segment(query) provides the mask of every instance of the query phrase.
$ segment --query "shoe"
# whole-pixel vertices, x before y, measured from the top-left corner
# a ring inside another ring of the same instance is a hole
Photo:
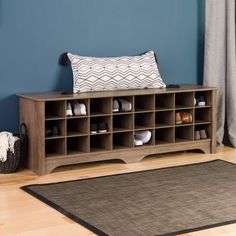
[[[103,122],[102,122],[98,124],[98,132],[103,133],[107,132],[108,131],[107,124]]]
[[[199,131],[195,131],[195,135],[194,139],[196,140],[200,140],[201,139],[200,134],[200,132]]]
[[[199,131],[200,135],[200,138],[203,139],[207,139],[207,135],[205,130],[201,130]]]
[[[134,141],[134,145],[137,146],[142,146],[143,144],[142,140],[136,139],[135,137]]]
[[[51,135],[52,136],[59,136],[60,134],[59,130],[57,126],[55,126],[52,128]]]
[[[124,99],[120,98],[119,100],[118,98],[119,107],[119,111],[128,112],[132,110],[132,104],[128,101]]]
[[[47,136],[51,136],[52,130],[50,129],[46,129],[45,132],[46,137]]]
[[[98,127],[96,123],[92,123],[90,127],[90,130],[91,134],[96,134],[98,130]]]
[[[74,101],[73,104],[73,112],[75,116],[87,115],[85,114],[87,114],[86,110],[86,106],[84,104],[77,102],[79,101]]]
[[[111,111],[115,112],[119,112],[119,104],[118,100],[114,99],[113,102],[113,110]]]
[[[151,138],[152,134],[151,131],[147,130],[148,131],[141,131],[135,132],[135,139],[140,140],[144,143],[142,144],[145,144],[149,142]]]
[[[182,124],[183,123],[182,120],[181,116],[179,112],[178,111],[175,115],[175,124]]]
[[[192,120],[192,114],[190,113],[184,112],[180,112],[180,114],[182,122],[186,124],[187,123],[192,123],[193,118]]]
[[[196,98],[196,105],[199,106],[205,106],[206,104],[205,100],[203,96],[200,96]]]
[[[66,116],[73,116],[72,108],[71,103],[68,102],[67,105]]]

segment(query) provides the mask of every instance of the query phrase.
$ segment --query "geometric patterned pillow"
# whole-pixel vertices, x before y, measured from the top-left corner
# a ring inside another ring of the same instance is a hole
[[[123,90],[130,89],[157,88],[162,88],[166,87],[160,75],[157,65],[154,52],[150,51],[146,53],[138,56],[104,57],[106,58],[91,57],[87,57],[75,55],[68,53],[67,55],[70,60],[73,73],[73,93],[95,91]]]

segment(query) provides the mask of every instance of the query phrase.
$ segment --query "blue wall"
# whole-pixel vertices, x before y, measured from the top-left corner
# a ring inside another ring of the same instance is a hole
[[[65,51],[69,51],[83,55],[102,56],[134,55],[151,49],[158,52],[159,64],[163,79],[167,83],[201,83],[202,77],[204,18],[204,0],[20,0],[0,0],[0,120],[0,130],[16,131],[18,127],[18,100],[14,93],[25,92],[60,90],[72,90],[72,75],[70,69],[59,66],[58,61],[60,54]]]

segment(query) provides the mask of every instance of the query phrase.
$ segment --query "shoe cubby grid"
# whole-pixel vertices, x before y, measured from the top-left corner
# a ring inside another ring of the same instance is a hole
[[[195,98],[197,98],[201,96],[203,97],[205,102],[205,106],[198,106],[196,103],[195,108],[199,108],[210,107],[212,106],[212,96],[211,91],[202,91],[200,92],[195,92]]]
[[[194,131],[203,125],[205,126],[208,137],[210,137],[211,107],[212,103],[211,96],[211,91],[205,91],[201,92],[188,92],[163,94],[130,96],[99,98],[81,99],[75,100],[86,105],[87,116],[66,116],[67,102],[73,104],[74,100],[53,101],[45,102],[45,127],[58,126],[60,135],[56,136],[45,136],[46,140],[45,148],[46,156],[61,155],[69,155],[107,150],[112,150],[135,147],[134,142],[134,137],[135,131],[150,130],[152,133],[152,138],[147,145],[158,145],[179,142],[190,141],[194,139]],[[122,98],[128,100],[132,105],[132,110],[128,112],[124,112],[120,111],[116,112],[112,112],[112,105],[113,99]],[[194,119],[194,128],[192,123],[175,125],[175,112],[181,111],[190,112]],[[105,122],[109,130],[105,133],[90,134],[90,125],[95,122]],[[202,107],[194,106],[193,100],[197,96],[203,96],[206,100],[206,106]],[[57,146],[61,145],[65,148],[60,147],[50,148],[51,144]],[[67,138],[64,141],[63,137]]]
[[[133,114],[124,114],[120,115],[116,115],[112,117],[112,123],[113,131],[114,133],[119,132],[132,131],[133,129]]]
[[[194,106],[194,92],[184,92],[182,93],[176,93],[175,96],[175,110],[179,109],[188,108],[193,108]]]
[[[207,137],[207,139],[211,139],[212,129],[212,128],[210,124],[198,124],[200,125],[195,125],[194,128],[194,132],[196,131],[205,130]]]
[[[107,151],[112,150],[112,135],[110,134],[105,134],[103,135],[94,135],[90,136],[90,152],[92,152]]]
[[[89,136],[83,136],[81,137],[68,137],[66,141],[67,141],[67,155],[73,155],[77,154],[88,153],[90,151],[89,140]]]
[[[128,114],[132,113],[134,110],[134,97],[132,96],[123,96],[121,97],[113,97],[112,99],[113,103],[115,99],[117,101],[119,102],[119,108],[121,108],[121,110],[117,111],[113,111],[112,109],[113,115]],[[123,99],[129,102],[130,104],[131,102],[131,110],[127,111],[122,111],[122,104],[120,104],[120,100],[118,99]]]
[[[174,131],[175,131],[173,127],[169,128],[167,128],[157,129],[155,131],[155,145],[160,145],[164,144],[173,143],[175,142],[175,138]]]
[[[94,98],[90,99],[90,116],[99,116],[110,115],[112,111],[112,99],[110,98]]]
[[[155,96],[155,110],[158,111],[169,110],[173,110],[175,107],[175,95],[173,94],[158,94],[156,95]]]
[[[193,129],[194,131],[193,125],[188,125],[190,126],[175,127],[175,141],[176,143],[179,142],[193,141],[194,140],[193,135]]]
[[[72,107],[72,112],[73,110],[74,105],[75,101],[77,103],[81,103],[85,105],[86,109],[86,115],[75,115],[73,111],[73,116],[67,116],[66,119],[71,119],[84,118],[89,116],[90,114],[90,100],[88,99],[77,99],[75,100],[67,100],[66,102],[66,106],[67,108],[67,104],[70,103]]]
[[[145,131],[146,131],[146,130],[151,132],[151,136],[150,140],[146,143],[145,143],[140,146],[136,146],[134,145],[135,148],[137,148],[145,146],[155,145],[155,130],[153,129],[147,129],[143,130],[137,130],[134,132],[133,141],[134,143],[135,135],[136,133],[142,131],[140,132]]]
[[[64,119],[62,120],[46,120],[45,123],[45,138],[48,139],[53,139],[58,138],[65,137],[66,133],[65,126],[65,121]]]
[[[66,139],[64,138],[59,138],[57,139],[53,139],[45,140],[45,155],[46,159],[48,157],[58,156],[62,156],[66,155]]]
[[[77,136],[81,136],[88,135],[89,133],[89,119],[87,118],[80,118],[76,119],[68,119],[67,122],[67,137]]]
[[[140,96],[135,96],[135,101],[134,99],[135,107],[135,112],[141,112],[150,111],[154,111],[155,109],[155,95],[138,95]]]
[[[107,133],[111,133],[112,131],[112,117],[110,116],[97,116],[95,117],[90,117],[90,135],[102,135]],[[107,130],[103,132],[101,132],[99,130],[99,124],[101,124],[101,123],[105,125],[105,127],[103,127]],[[91,133],[92,129],[92,125],[94,125],[95,123],[96,129],[97,127],[96,133]]]
[[[121,133],[114,133],[113,136],[112,141],[113,139],[113,144],[112,146],[113,150],[128,148],[132,148],[134,145],[134,141],[133,132],[123,132]]]
[[[183,112],[191,115],[192,119],[192,121],[190,122],[185,123],[183,122],[179,124],[174,123],[176,124],[175,125],[176,127],[187,126],[192,126],[190,125],[194,124],[195,118],[195,113],[194,109],[184,108],[180,109],[182,110],[177,110],[176,109],[175,114],[177,113],[181,113]]]
[[[175,120],[175,115],[174,111],[159,111],[155,113],[155,127],[158,128],[163,128],[171,126],[174,126]]]

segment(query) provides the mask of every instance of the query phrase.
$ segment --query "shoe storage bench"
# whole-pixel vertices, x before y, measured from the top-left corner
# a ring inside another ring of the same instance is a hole
[[[216,149],[216,88],[197,86],[182,86],[179,88],[131,90],[123,91],[101,92],[96,92],[66,95],[59,92],[26,94],[18,94],[20,102],[20,122],[27,124],[29,135],[27,166],[39,175],[44,175],[50,172],[58,166],[105,160],[120,159],[127,163],[138,162],[148,155],[169,152],[195,149],[199,149],[206,153],[215,153]],[[86,105],[87,111],[87,116],[76,116],[66,117],[66,113],[67,103],[76,100]],[[130,112],[112,112],[112,106],[114,98],[123,98],[132,103],[132,109]],[[152,134],[151,140],[145,145],[136,147],[134,144],[134,133],[141,130],[150,130]],[[175,125],[175,112],[184,111],[192,114],[193,123]],[[95,122],[105,122],[108,127],[108,131],[103,133],[90,134],[90,125]],[[46,136],[44,130],[55,125],[59,128],[59,134],[56,136]],[[194,131],[205,129],[208,139],[194,140]],[[206,106],[194,106],[194,98],[199,95],[205,96]]]

